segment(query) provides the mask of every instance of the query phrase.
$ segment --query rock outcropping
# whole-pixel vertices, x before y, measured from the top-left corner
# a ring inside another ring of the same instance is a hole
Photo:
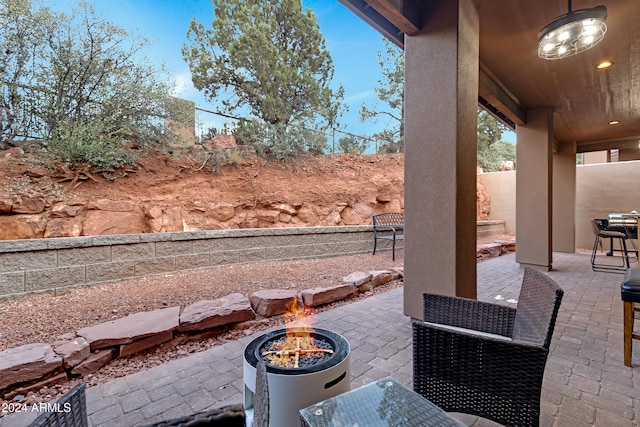
[[[117,174],[111,171],[91,174],[91,178],[76,182],[56,178],[55,171],[34,173],[24,153],[12,152],[12,156],[0,157],[0,240],[128,234],[247,228],[298,227],[370,224],[372,215],[383,212],[402,211],[404,207],[403,155],[339,155],[308,157],[283,161],[266,161],[256,157],[244,158],[240,164],[209,167],[212,156],[206,152],[192,153],[177,159],[158,154],[143,157],[135,168]]]
[[[14,149],[0,152],[0,240],[169,232],[224,229],[356,225],[370,224],[372,215],[384,212],[404,211],[404,158],[402,154],[386,155],[354,155],[344,154],[297,158],[280,161],[259,159],[245,149],[236,164],[223,164],[218,161],[214,150],[227,150],[226,142],[222,140],[211,146],[196,146],[201,150],[176,157],[155,153],[141,158],[136,166],[122,171],[104,171],[86,176],[73,175],[69,170],[60,178],[55,171],[33,166],[24,151]],[[478,179],[477,207],[478,219],[488,219],[490,210],[490,196]]]

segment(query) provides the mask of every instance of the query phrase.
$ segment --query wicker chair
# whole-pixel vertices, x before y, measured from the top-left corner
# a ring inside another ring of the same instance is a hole
[[[87,427],[88,423],[85,390],[85,384],[83,383],[77,385],[59,399],[57,401],[59,410],[44,412],[37,417],[31,425],[31,427]]]
[[[461,298],[429,294],[424,295],[424,322],[413,322],[414,390],[446,411],[472,414],[510,426],[539,426],[541,386],[551,340],[563,291],[553,280],[536,270],[525,267],[517,309],[496,304]]]
[[[234,404],[217,408],[207,411],[185,416],[182,417],[153,424],[154,427],[202,427],[206,426],[231,427],[245,427],[245,412],[242,404]]]

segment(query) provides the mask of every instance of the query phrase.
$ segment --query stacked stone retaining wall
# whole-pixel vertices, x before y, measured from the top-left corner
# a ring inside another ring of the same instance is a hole
[[[71,288],[179,271],[200,269],[218,266],[269,260],[286,260],[357,254],[371,251],[373,244],[371,226],[338,226],[332,227],[279,228],[261,229],[244,229],[100,236],[0,241],[0,300],[41,292],[60,294]],[[383,241],[382,248],[390,245]]]
[[[373,246],[372,226],[353,226],[245,229],[115,235],[0,241],[0,301],[35,293],[47,292],[55,294],[61,294],[72,288],[178,271],[193,270],[219,266],[270,260],[287,260],[358,254],[370,252]],[[478,237],[504,233],[504,221],[478,221]],[[390,250],[391,241],[379,241],[377,250]],[[397,248],[403,248],[403,241],[398,241]]]
[[[497,235],[502,235],[506,234],[505,221],[503,220],[477,220],[477,237],[485,237]]]

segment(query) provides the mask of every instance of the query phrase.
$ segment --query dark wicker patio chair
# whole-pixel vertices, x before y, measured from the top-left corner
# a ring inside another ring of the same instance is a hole
[[[414,390],[446,411],[473,414],[509,426],[539,426],[541,386],[553,331],[564,291],[551,279],[537,270],[525,267],[517,309],[496,304],[461,298],[428,294],[424,295],[424,322],[413,322]]]
[[[57,400],[56,410],[44,412],[37,417],[31,425],[31,427],[87,427],[88,423],[85,392],[85,384],[81,383],[72,388],[70,391]]]
[[[242,404],[235,404],[217,408],[207,411],[185,416],[178,418],[153,424],[153,427],[202,427],[206,426],[229,427],[245,427],[245,412]]]

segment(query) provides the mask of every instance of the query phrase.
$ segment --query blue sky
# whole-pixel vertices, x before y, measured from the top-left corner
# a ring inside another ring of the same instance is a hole
[[[213,18],[213,8],[210,0],[94,0],[95,10],[102,16],[111,22],[128,30],[137,30],[151,42],[152,46],[148,53],[150,59],[165,63],[177,83],[177,96],[194,101],[198,107],[217,111],[216,104],[205,100],[204,96],[192,86],[189,68],[182,58],[181,47],[187,42],[186,33],[191,19],[195,17],[197,21],[209,26]],[[359,112],[363,102],[370,106],[377,101],[374,90],[381,76],[377,53],[385,48],[381,35],[335,0],[303,0],[303,7],[312,9],[317,17],[318,23],[334,62],[335,72],[333,83],[335,87],[342,83],[345,88],[345,101],[349,107],[349,112],[343,116],[342,121],[351,133],[370,135],[372,125],[359,123]],[[66,11],[76,2],[72,0],[47,0],[46,5],[55,10]]]
[[[360,123],[359,112],[363,102],[372,107],[378,101],[374,90],[382,76],[377,56],[378,52],[384,50],[382,35],[373,29],[335,0],[303,0],[303,8],[311,8],[316,15],[318,23],[334,62],[335,72],[333,82],[334,88],[341,84],[345,87],[345,101],[350,110],[341,118],[348,132],[368,136],[382,128],[384,124]],[[182,58],[181,48],[187,42],[186,33],[191,19],[195,17],[197,21],[209,26],[213,18],[213,8],[210,0],[93,0],[97,13],[115,24],[128,30],[137,30],[150,41],[151,46],[147,54],[153,61],[164,62],[176,84],[177,96],[194,101],[198,107],[210,110],[218,110],[216,103],[207,101],[203,95],[192,86],[189,68]],[[54,10],[67,11],[76,0],[47,0],[46,5]],[[224,118],[217,122],[207,122],[207,127],[221,127]],[[503,139],[515,143],[515,134],[503,134]]]

